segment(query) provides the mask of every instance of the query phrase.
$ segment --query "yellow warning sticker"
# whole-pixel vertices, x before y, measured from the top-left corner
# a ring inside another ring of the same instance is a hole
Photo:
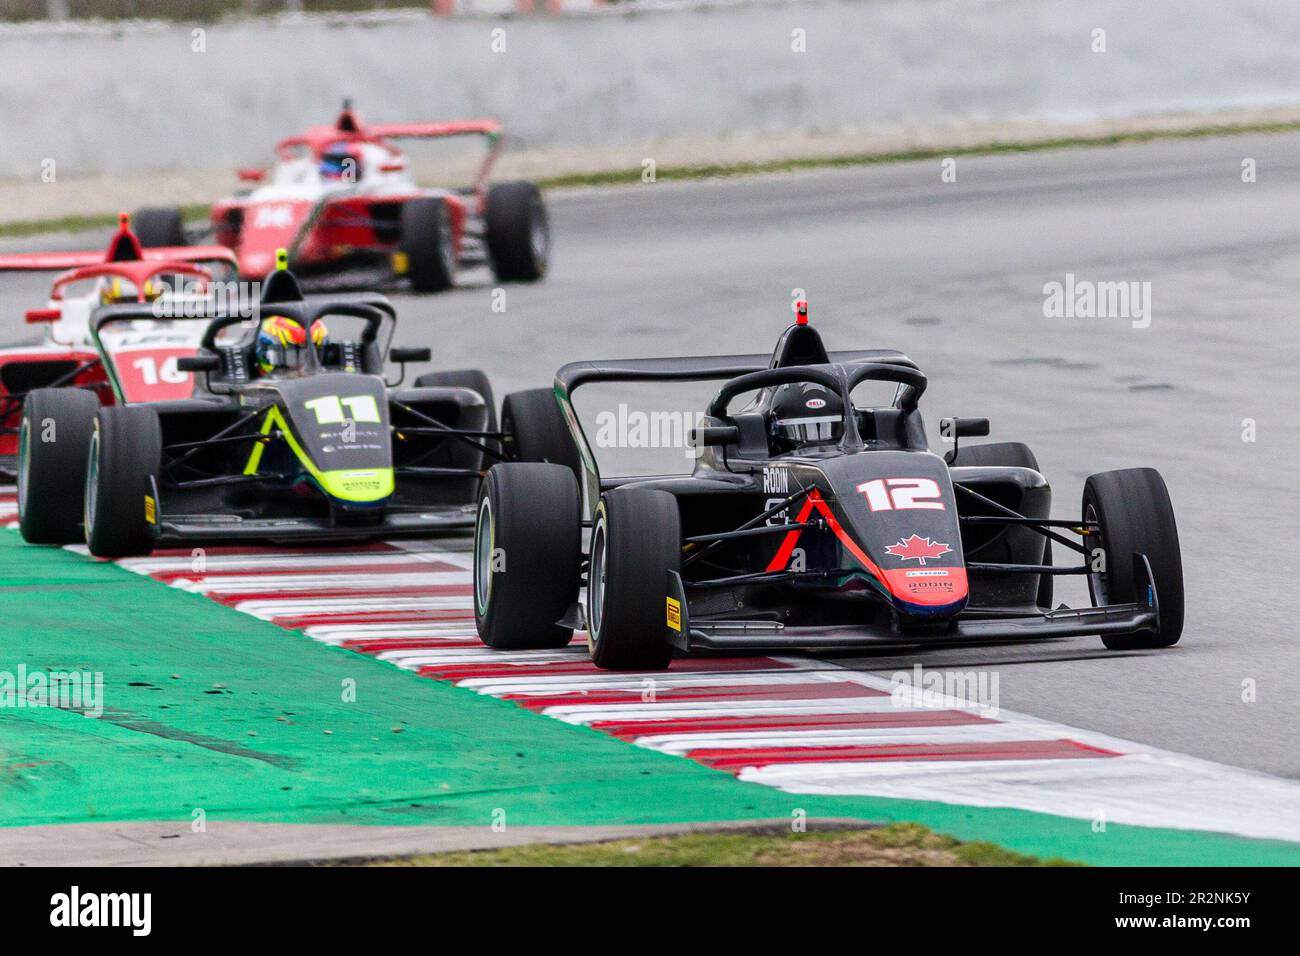
[[[670,597],[666,597],[666,604],[667,626],[680,633],[681,631],[680,608],[680,602]]]
[[[156,524],[156,503],[153,497],[146,495],[144,499],[145,505],[145,515],[146,521],[150,524]]]
[[[395,252],[392,256],[392,267],[394,272],[399,275],[406,275],[409,271],[409,256],[403,252]]]

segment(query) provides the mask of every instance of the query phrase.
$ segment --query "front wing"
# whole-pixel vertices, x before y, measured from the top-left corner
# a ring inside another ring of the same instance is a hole
[[[1065,637],[1131,633],[1141,630],[1160,630],[1160,609],[1153,576],[1145,556],[1138,555],[1146,580],[1147,601],[1076,609],[1064,607],[1050,611],[1021,610],[961,612],[945,626],[904,630],[894,626],[788,626],[776,621],[750,620],[691,622],[681,578],[675,573],[669,572],[666,632],[669,642],[680,651],[770,652],[778,650],[849,650],[893,645],[935,647],[1022,643]]]
[[[231,515],[160,515],[153,529],[156,546],[264,541],[271,542],[325,542],[365,540],[388,537],[421,536],[463,532],[475,526],[475,508],[471,505],[446,505],[416,511],[387,513],[374,523],[338,523],[326,518],[307,518],[303,517],[246,519]]]

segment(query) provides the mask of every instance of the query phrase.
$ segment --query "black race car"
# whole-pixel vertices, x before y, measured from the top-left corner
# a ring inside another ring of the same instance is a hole
[[[928,380],[912,361],[896,350],[827,352],[801,304],[800,320],[783,333],[772,357],[753,355],[575,363],[558,370],[553,393],[577,448],[570,460],[551,464],[505,463],[491,467],[480,493],[476,534],[475,612],[481,640],[495,648],[560,647],[585,625],[594,662],[611,670],[666,668],[674,652],[850,649],[882,644],[929,645],[981,644],[1098,634],[1109,648],[1154,648],[1177,643],[1184,622],[1181,558],[1173,511],[1161,475],[1147,468],[1096,473],[1086,481],[1079,518],[1050,520],[1050,488],[1029,448],[1020,443],[960,444],[960,438],[988,435],[987,419],[946,419],[941,429],[957,443],[944,458],[929,450],[919,407]],[[725,380],[692,438],[701,454],[690,476],[603,479],[572,407],[572,392],[589,382],[672,382]],[[1052,607],[1053,577],[1086,575],[1093,607]],[[854,390],[864,383],[887,383],[890,403],[855,407]],[[1079,554],[1079,563],[1054,564],[1053,551]],[[731,407],[746,392],[757,396],[742,407]],[[586,615],[577,598],[586,585]]]
[[[93,554],[108,557],[146,554],[158,546],[243,541],[332,540],[467,530],[474,524],[474,497],[486,463],[503,456],[489,380],[477,369],[422,375],[411,388],[385,382],[384,355],[396,320],[393,305],[380,294],[304,297],[292,273],[278,270],[265,282],[255,321],[242,308],[196,317],[207,324],[197,351],[151,373],[171,375],[191,397],[101,408],[92,393],[78,389],[40,389],[27,395],[20,432],[19,469],[20,529],[29,542],[65,545],[84,538]],[[92,335],[116,392],[122,390],[124,352],[104,346],[109,335],[148,337],[157,326],[182,320],[158,321],[157,303],[104,306],[91,319]],[[304,329],[328,329],[328,341],[308,345],[297,369],[267,371],[258,366],[253,345],[264,321],[279,316]],[[391,349],[393,362],[429,361],[430,349]]]

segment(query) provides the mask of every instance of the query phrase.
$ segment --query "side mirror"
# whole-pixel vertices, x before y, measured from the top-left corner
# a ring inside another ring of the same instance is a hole
[[[431,348],[409,348],[393,347],[389,354],[390,360],[396,363],[423,362],[431,361]]]
[[[945,418],[940,421],[940,436],[945,440],[951,440],[952,448],[944,457],[946,462],[950,465],[954,462],[957,456],[959,439],[966,437],[983,437],[990,434],[990,423],[988,418]]]
[[[30,324],[35,324],[59,321],[61,317],[61,311],[58,309],[36,309],[25,312],[25,321]]]
[[[204,355],[184,356],[177,359],[177,371],[190,373],[201,372],[210,372],[218,370],[221,366],[221,359],[215,355],[206,354]]]
[[[237,173],[239,180],[243,182],[258,183],[264,179],[267,171],[263,168],[250,167],[239,169]]]
[[[966,437],[984,437],[990,434],[990,423],[988,418],[945,418],[940,421],[940,435],[945,439],[954,439]]]
[[[740,429],[736,426],[704,426],[691,429],[688,433],[688,444],[692,447],[723,446],[737,444],[740,439]]]

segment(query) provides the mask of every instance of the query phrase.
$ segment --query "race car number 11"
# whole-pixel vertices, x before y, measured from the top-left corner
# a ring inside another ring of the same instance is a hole
[[[319,425],[339,424],[349,420],[356,422],[377,423],[381,421],[378,406],[374,397],[370,395],[342,396],[332,395],[314,399],[304,402],[304,406],[315,414]],[[350,414],[345,414],[345,407]]]

